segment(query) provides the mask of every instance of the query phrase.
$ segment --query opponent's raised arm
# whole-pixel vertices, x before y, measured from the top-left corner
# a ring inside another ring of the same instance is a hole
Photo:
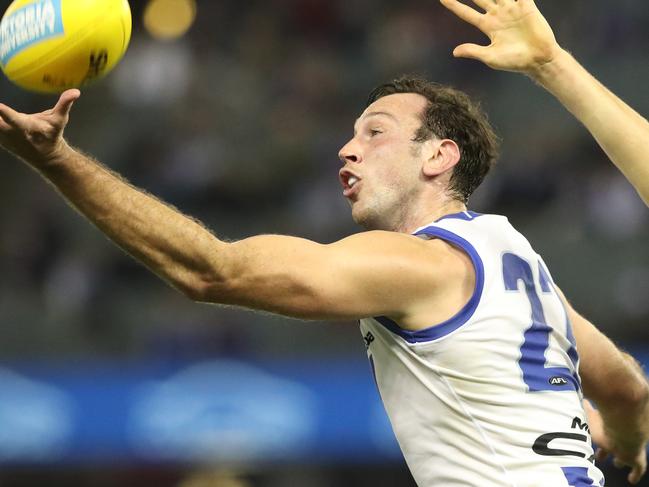
[[[649,206],[649,159],[646,148],[649,143],[649,122],[599,82],[566,51],[559,46],[549,25],[532,0],[472,0],[479,10],[457,0],[439,0],[443,5],[462,19],[480,29],[491,41],[490,45],[462,44],[454,50],[454,56],[476,59],[495,69],[520,72],[528,75],[552,94],[587,128],[612,161],[633,185],[645,202]]]
[[[74,207],[117,244],[177,289],[196,301],[237,305],[296,317],[318,319],[348,319],[381,315],[401,320],[416,303],[428,300],[436,292],[436,283],[457,279],[460,284],[463,278],[448,268],[450,262],[463,263],[453,251],[435,242],[427,243],[414,236],[389,232],[364,232],[326,246],[300,238],[270,235],[253,237],[232,243],[223,242],[198,222],[129,183],[93,159],[70,147],[62,137],[72,103],[80,96],[78,90],[63,93],[55,108],[40,114],[30,115],[19,113],[4,105],[0,107],[0,144],[39,172]]]
[[[598,410],[593,409],[589,402],[584,403],[592,438],[598,447],[596,458],[601,462],[611,454],[617,467],[631,467],[627,480],[636,485],[646,472],[647,462],[646,450],[649,439],[649,386],[643,370],[634,358],[620,350],[591,323],[574,310],[563,294],[559,291],[565,304],[574,333],[580,358],[579,372],[582,382],[584,394],[597,405]]]

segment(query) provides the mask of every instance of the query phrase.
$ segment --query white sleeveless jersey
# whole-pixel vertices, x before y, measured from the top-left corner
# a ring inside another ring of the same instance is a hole
[[[473,297],[457,315],[445,322],[417,332],[405,331],[387,317],[361,319],[361,329],[380,394],[408,466],[420,487],[580,487],[604,485],[603,474],[592,464],[593,450],[583,407],[574,338],[564,305],[557,294],[545,264],[526,239],[502,216],[465,212],[447,216],[414,232],[423,238],[438,238],[462,249],[470,256],[476,271],[476,283]]]

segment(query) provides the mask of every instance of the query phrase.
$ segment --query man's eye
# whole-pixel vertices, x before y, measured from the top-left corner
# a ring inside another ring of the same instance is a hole
[[[375,129],[371,129],[370,132],[370,136],[373,137],[377,135],[382,133],[382,131],[380,130]]]

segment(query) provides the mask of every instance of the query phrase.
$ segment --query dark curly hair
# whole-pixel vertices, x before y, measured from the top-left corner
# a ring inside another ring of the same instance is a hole
[[[482,182],[487,173],[494,164],[498,154],[499,140],[488,120],[478,103],[472,101],[468,95],[456,89],[433,82],[417,76],[403,76],[390,82],[381,85],[374,89],[369,96],[367,107],[378,99],[392,94],[411,93],[423,95],[429,103],[421,115],[422,125],[414,135],[413,141],[422,142],[435,137],[442,139],[450,139],[458,144],[461,156],[458,164],[454,167],[449,186],[451,196],[466,203],[469,197]]]

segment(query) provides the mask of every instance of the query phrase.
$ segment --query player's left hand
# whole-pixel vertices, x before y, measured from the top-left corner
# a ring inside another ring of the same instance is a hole
[[[32,114],[26,114],[18,112],[6,105],[0,103],[0,146],[36,168],[47,164],[66,145],[62,135],[69,119],[69,114],[73,104],[80,96],[79,90],[73,89],[64,92],[60,97],[57,103],[53,108],[40,113]]]
[[[521,72],[531,75],[545,64],[551,62],[560,50],[551,28],[532,0],[473,0],[474,4],[485,12],[484,13],[457,0],[439,0],[443,5],[463,20],[476,27],[488,36],[492,43],[488,47],[475,44],[463,44],[456,47],[453,53],[455,57],[460,57],[476,59],[495,69],[501,70]]]
[[[642,438],[637,441],[633,441],[627,438],[616,442],[612,435],[607,432],[605,426],[603,419],[600,414],[591,404],[588,400],[584,400],[583,404],[586,414],[592,440],[598,447],[594,457],[598,462],[602,462],[612,455],[614,465],[618,468],[630,467],[631,470],[628,476],[628,481],[632,484],[637,484],[646,472],[647,464],[647,453],[646,455],[647,442],[647,438]]]

